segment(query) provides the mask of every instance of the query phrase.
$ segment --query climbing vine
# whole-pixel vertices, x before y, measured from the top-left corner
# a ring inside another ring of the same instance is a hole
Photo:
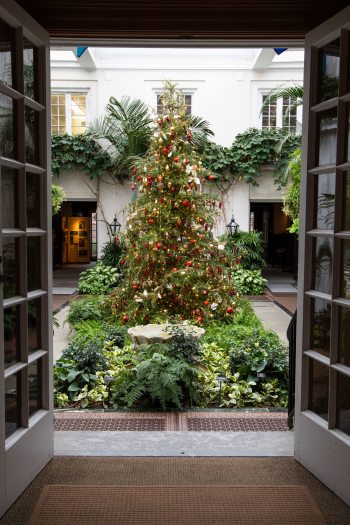
[[[52,174],[57,177],[64,171],[72,169],[82,170],[92,179],[99,177],[107,171],[111,171],[113,167],[112,159],[103,151],[93,139],[86,135],[72,135],[65,134],[61,135],[52,135]]]
[[[214,173],[214,177],[213,182],[219,183],[224,182],[230,183],[242,180],[248,184],[258,186],[258,178],[262,176],[261,167],[265,165],[273,165],[275,169],[273,175],[274,181],[277,187],[285,186],[287,182],[285,175],[285,171],[291,154],[300,144],[300,135],[287,135],[281,130],[259,130],[255,128],[250,128],[242,133],[237,135],[231,147],[223,147],[211,142],[206,149],[206,154],[203,160],[203,165]]]

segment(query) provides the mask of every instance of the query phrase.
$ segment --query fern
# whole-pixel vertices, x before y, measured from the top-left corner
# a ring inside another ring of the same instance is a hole
[[[164,410],[173,406],[178,408],[182,408],[184,399],[191,403],[196,396],[195,394],[198,376],[196,368],[182,359],[177,359],[168,355],[164,355],[158,352],[154,352],[149,358],[142,361],[134,368],[135,373],[135,377],[129,386],[129,390],[123,398],[129,408],[133,406],[144,396],[149,397],[153,404],[159,405]]]

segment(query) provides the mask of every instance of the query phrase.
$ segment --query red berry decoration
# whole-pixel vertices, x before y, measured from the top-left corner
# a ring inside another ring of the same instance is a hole
[[[192,266],[192,262],[191,261],[187,261],[186,264],[187,267],[191,267]]]
[[[203,303],[203,305],[208,306],[209,305],[209,301],[208,300],[204,300]]]
[[[211,174],[211,175],[208,176],[208,178],[210,181],[214,181],[215,180],[215,176]]]
[[[207,290],[203,290],[203,295],[207,295],[208,291],[207,293]]]
[[[165,156],[168,152],[168,151],[167,147],[163,147],[162,151]]]
[[[129,321],[128,320],[128,317],[125,315],[122,316],[122,321],[125,322]]]
[[[173,158],[175,159],[173,159],[176,164],[179,160],[179,157],[177,156],[175,157]]]
[[[234,308],[231,306],[227,308],[227,313],[232,314],[234,312]]]
[[[162,246],[163,245],[159,242],[156,243],[156,247],[159,251],[160,250]]]
[[[182,205],[186,207],[189,207],[191,203],[190,202],[190,201],[186,199],[182,201]]]
[[[198,316],[197,319],[198,323],[202,323],[203,321],[203,317],[202,316]]]

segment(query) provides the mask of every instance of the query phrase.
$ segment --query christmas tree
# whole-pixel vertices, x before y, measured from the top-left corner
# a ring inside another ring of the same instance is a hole
[[[138,189],[139,195],[130,206],[126,235],[126,256],[122,261],[124,278],[120,286],[112,296],[112,310],[117,319],[125,323],[146,323],[164,320],[189,320],[199,323],[212,319],[232,318],[237,308],[238,300],[232,277],[232,270],[236,261],[224,250],[224,245],[214,239],[211,232],[221,207],[221,202],[217,202],[212,196],[203,192],[203,182],[213,177],[203,166],[199,156],[194,147],[191,127],[191,117],[187,116],[183,95],[177,91],[174,84],[167,83],[162,95],[164,116],[157,116],[150,146],[146,156],[133,169],[132,191]]]

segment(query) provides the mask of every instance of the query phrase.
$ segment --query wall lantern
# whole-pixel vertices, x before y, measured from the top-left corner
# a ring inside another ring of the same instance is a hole
[[[237,232],[239,228],[239,224],[237,223],[236,222],[233,215],[232,214],[232,218],[230,222],[226,225],[227,231],[230,236],[234,236]]]
[[[119,234],[121,227],[121,225],[117,219],[115,214],[115,216],[113,220],[109,225],[112,235],[116,235]]]

